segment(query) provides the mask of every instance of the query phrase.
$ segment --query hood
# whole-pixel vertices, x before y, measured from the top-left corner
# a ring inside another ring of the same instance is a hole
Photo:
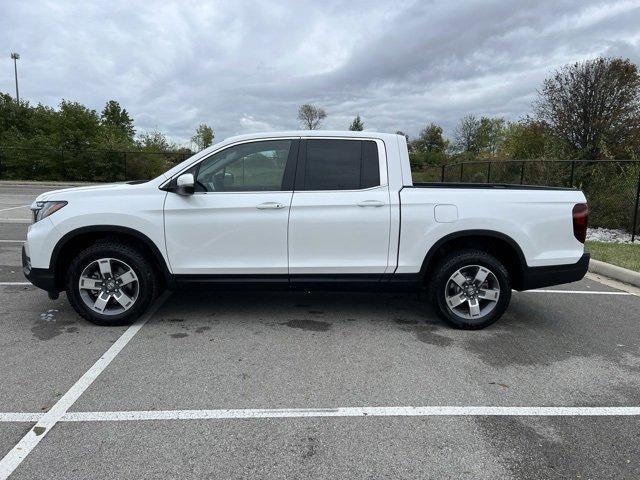
[[[85,193],[89,193],[95,191],[118,190],[127,190],[132,188],[132,184],[124,183],[105,184],[84,186],[60,189],[47,192],[41,194],[36,198],[35,202],[41,201],[58,200],[66,200],[65,197],[74,196]]]

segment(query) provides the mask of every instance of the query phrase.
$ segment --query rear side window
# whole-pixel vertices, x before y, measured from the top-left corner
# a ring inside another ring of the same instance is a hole
[[[304,190],[353,190],[374,187],[380,184],[379,160],[377,145],[374,141],[340,140],[319,139],[317,140],[307,140],[304,168]]]

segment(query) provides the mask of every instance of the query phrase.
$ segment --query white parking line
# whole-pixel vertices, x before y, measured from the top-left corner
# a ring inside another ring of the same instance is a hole
[[[517,293],[547,293],[570,294],[583,294],[606,295],[619,295],[624,296],[635,295],[629,292],[611,291],[601,291],[579,290],[552,290],[538,289],[536,290],[528,290]]]
[[[14,412],[0,412],[0,422],[36,422],[40,420],[45,413],[36,413]]]
[[[1,240],[0,238],[0,243],[25,243],[25,240]]]
[[[313,408],[265,409],[226,409],[202,410],[131,411],[81,412],[67,412],[60,417],[58,422],[107,422],[140,421],[196,420],[252,419],[275,418],[336,417],[377,417],[400,416],[419,417],[438,416],[640,416],[640,407],[530,407],[514,406],[508,407],[484,406],[396,406],[394,407],[359,407]],[[11,422],[40,421],[45,414],[35,413],[0,413],[0,421]]]
[[[32,219],[23,219],[17,218],[19,219],[7,218],[0,218],[0,223],[5,223],[28,224],[32,223]]]
[[[32,285],[30,282],[0,282],[0,286],[21,286]]]
[[[23,205],[19,206],[16,206],[8,208],[0,209],[0,213],[1,212],[18,209],[21,208],[29,207],[31,205]]]
[[[418,416],[640,416],[640,407],[503,407],[481,406],[399,406],[395,407],[358,407],[302,409],[234,409],[200,410],[142,411],[88,412],[72,412],[65,415],[62,420],[70,422],[168,420],[236,419],[261,418],[339,417]]]
[[[38,420],[36,424],[6,455],[0,462],[0,479],[4,480],[11,474],[46,435],[62,418],[68,410],[137,333],[170,295],[169,291],[165,292],[154,304],[147,313],[128,328],[118,339],[72,387],[67,391],[53,407]]]

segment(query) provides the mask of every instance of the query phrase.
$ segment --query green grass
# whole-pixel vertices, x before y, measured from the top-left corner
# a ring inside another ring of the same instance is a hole
[[[591,241],[587,241],[586,244],[588,251],[591,252],[591,257],[595,259],[616,265],[621,267],[640,272],[640,241],[633,244],[623,244],[607,243]]]

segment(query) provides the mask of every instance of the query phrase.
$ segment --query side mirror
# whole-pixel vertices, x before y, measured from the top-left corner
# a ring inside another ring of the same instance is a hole
[[[194,194],[195,190],[195,182],[194,177],[192,173],[186,173],[179,176],[176,181],[176,186],[175,193],[182,195],[190,195]]]

